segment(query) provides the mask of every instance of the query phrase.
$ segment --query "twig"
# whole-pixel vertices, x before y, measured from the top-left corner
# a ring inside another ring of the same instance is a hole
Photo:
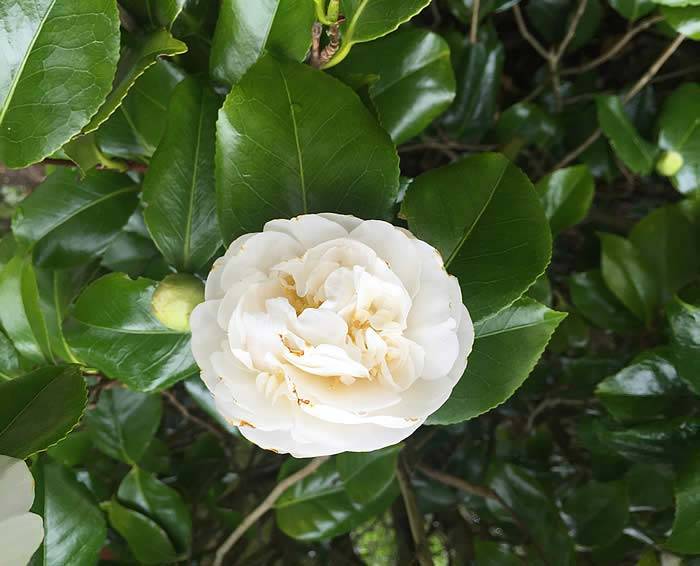
[[[585,11],[587,4],[587,0],[580,0],[575,13],[570,23],[564,38],[558,48],[555,52],[554,57],[558,64],[575,35],[576,28],[577,28]]]
[[[206,421],[193,414],[169,391],[162,391],[161,393],[170,404],[180,412],[185,419],[195,423],[207,430],[218,438],[223,439],[225,438],[224,433]]]
[[[397,467],[397,475],[398,481],[404,502],[414,543],[416,559],[420,566],[433,566],[433,561],[426,538],[425,533],[424,519],[418,508],[415,496],[411,484],[409,475],[403,458],[400,458]]]
[[[311,46],[309,62],[312,67],[316,68],[320,68],[320,41],[323,29],[323,25],[319,22],[315,22],[312,26],[312,46]]]
[[[478,26],[479,20],[480,0],[473,0],[470,31],[470,43],[473,44],[477,43],[478,39]]]
[[[561,76],[576,74],[580,74],[591,70],[603,64],[614,57],[637,35],[652,26],[663,20],[663,16],[654,16],[640,22],[636,27],[632,28],[615,44],[607,51],[596,58],[586,63],[570,68],[566,68],[561,71]]]
[[[585,140],[576,148],[569,153],[552,168],[552,172],[565,167],[576,159],[587,149],[594,143],[595,143],[602,133],[601,128],[596,128],[586,140]]]
[[[537,418],[546,410],[560,406],[585,406],[587,401],[579,400],[573,400],[557,398],[547,398],[542,401],[530,414],[527,421],[526,428],[528,431],[532,429]]]
[[[326,456],[322,456],[314,459],[305,467],[288,477],[279,482],[262,503],[249,514],[217,550],[213,566],[222,566],[225,557],[234,545],[253,524],[269,510],[270,510],[278,498],[289,488],[313,473],[329,458]]]
[[[144,172],[148,170],[148,165],[132,161],[114,161],[124,166],[128,170],[139,172]],[[62,159],[46,158],[40,163],[43,165],[52,165],[72,167],[78,166],[72,160]],[[103,165],[98,165],[97,169],[105,169]]]
[[[514,16],[515,14],[516,23],[520,33],[523,37],[545,60],[550,61],[551,53],[544,48],[539,42],[529,31],[525,23],[522,13],[518,4],[513,7]]]

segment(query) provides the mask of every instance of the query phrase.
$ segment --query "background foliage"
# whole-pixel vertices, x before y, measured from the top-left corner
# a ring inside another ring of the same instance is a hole
[[[700,562],[700,50],[699,0],[169,0],[0,0],[2,68],[0,72],[0,218],[0,453],[29,459],[36,482],[35,511],[45,518],[45,539],[32,564],[334,564],[620,565],[695,564]],[[150,305],[159,281],[174,271],[203,277],[226,243],[274,218],[334,210],[406,226],[438,249],[460,284],[478,336],[466,372],[448,402],[404,444],[367,454],[342,454],[295,474],[309,463],[259,450],[216,414],[190,353],[188,332],[164,327]],[[236,528],[245,533],[230,553],[222,544]],[[280,497],[251,514],[279,484]]]

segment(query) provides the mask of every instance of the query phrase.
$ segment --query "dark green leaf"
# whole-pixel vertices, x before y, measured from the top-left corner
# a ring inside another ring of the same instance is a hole
[[[139,20],[139,22],[151,27],[164,27],[169,29],[182,12],[189,0],[119,0],[120,4],[128,10],[130,14]]]
[[[493,131],[489,134],[489,138],[502,145],[504,154],[513,160],[524,146],[534,145],[542,149],[548,149],[558,134],[556,121],[552,116],[534,103],[522,102],[512,106],[502,113]]]
[[[188,553],[191,543],[191,533],[192,523],[189,510],[178,493],[151,475],[135,466],[122,481],[117,492],[117,497],[120,503],[149,517],[168,533],[178,553]]]
[[[109,377],[120,380],[134,390],[151,391],[164,388],[196,372],[196,368],[190,349],[190,334],[172,330],[162,325],[155,317],[152,307],[152,297],[157,285],[155,281],[143,278],[132,280],[123,274],[115,273],[103,277],[91,284],[78,299],[72,313],[64,328],[66,339],[78,357],[86,363],[101,370]]]
[[[144,453],[159,427],[162,411],[162,405],[159,396],[141,393],[119,388],[113,388],[102,392],[96,407],[86,414],[86,425],[96,447],[110,457],[132,464],[138,461]]]
[[[520,297],[545,270],[551,256],[551,233],[536,192],[522,172],[501,155],[484,153],[464,159],[447,166],[429,171],[417,177],[411,185],[402,206],[402,212],[414,234],[435,246],[444,258],[446,267],[460,280],[463,298],[474,320],[478,321],[497,312]]]
[[[685,554],[700,554],[700,457],[697,451],[693,453],[689,453],[687,461],[679,472],[675,485],[676,513],[672,529],[669,537],[664,546],[673,551]]]
[[[10,381],[0,382],[0,453],[17,458],[24,459],[55,444],[67,435],[80,420],[87,402],[87,395],[85,382],[76,366],[41,368]]]
[[[622,237],[610,234],[599,234],[602,247],[601,270],[603,279],[610,290],[636,317],[647,324],[651,323],[659,296],[658,285],[645,258],[632,242]]]
[[[597,270],[573,274],[570,279],[570,290],[572,301],[577,310],[591,322],[600,328],[623,332],[639,327],[639,322],[612,293],[605,284],[601,272]]]
[[[219,116],[217,128],[216,174],[218,214],[225,242],[245,233],[259,231],[267,220],[285,218],[303,213],[327,211],[353,214],[365,218],[386,218],[391,212],[399,187],[397,155],[388,135],[382,130],[351,89],[324,73],[299,63],[278,61],[267,55],[259,60],[229,94]]]
[[[0,380],[9,380],[19,374],[20,370],[20,363],[18,353],[13,344],[1,330],[0,333]]]
[[[422,131],[449,106],[455,95],[455,82],[450,60],[449,45],[438,35],[421,29],[403,28],[395,33],[373,42],[355,47],[348,58],[334,70],[334,74],[349,84],[364,77],[375,77],[369,88],[369,93],[382,125],[390,134],[394,143],[399,144],[411,139]]]
[[[592,203],[594,192],[594,181],[588,166],[580,165],[559,170],[541,179],[535,186],[544,206],[546,216],[549,220],[552,233],[556,235],[561,231],[577,224],[585,218]]]
[[[553,311],[529,298],[524,298],[494,316],[475,325],[476,339],[464,374],[456,386],[447,402],[429,418],[429,424],[452,424],[475,417],[506,401],[525,380],[532,370],[557,326],[567,314]]]
[[[92,2],[70,2],[50,0],[18,0],[0,4],[0,19],[3,23],[3,33],[0,49],[6,56],[3,62],[3,79],[0,83],[0,161],[12,167],[22,167],[41,160],[58,149],[82,128],[96,111],[109,91],[116,68],[119,46],[119,18],[115,0],[96,0]]]
[[[175,90],[170,102],[168,124],[163,139],[153,157],[144,181],[143,200],[146,206],[144,217],[154,241],[170,264],[183,271],[195,271],[203,267],[222,244],[216,220],[215,182],[214,173],[215,127],[217,112],[220,105],[220,98],[201,81],[193,78],[184,80]]]
[[[624,483],[601,483],[592,481],[568,493],[563,504],[563,510],[571,519],[575,538],[578,543],[585,546],[605,546],[613,543],[621,534],[627,523],[629,515],[629,502]]]
[[[597,100],[598,119],[602,130],[610,142],[621,161],[634,172],[645,175],[650,173],[654,165],[657,151],[656,147],[641,137],[626,114],[619,97],[613,96],[599,96]]]
[[[695,393],[700,394],[700,375],[698,371],[700,360],[700,307],[677,297],[667,306],[667,314],[671,329],[671,346],[676,367],[680,376],[690,387]]]
[[[558,44],[563,40],[578,6],[578,2],[574,0],[540,0],[527,3],[525,10],[532,23],[532,27],[547,40],[548,44]],[[590,41],[596,34],[601,22],[603,11],[599,0],[587,0],[586,6],[582,18],[576,27],[574,36],[567,51],[575,51]]]
[[[657,4],[652,0],[609,0],[610,5],[625,18],[631,21],[633,21],[653,11]]]
[[[662,7],[661,12],[668,24],[679,33],[696,41],[700,41],[700,6],[696,5],[691,6],[677,7]]]
[[[47,450],[47,454],[54,460],[70,468],[86,464],[87,460],[91,455],[93,449],[93,445],[90,436],[86,430],[74,430],[63,439]]]
[[[99,553],[106,539],[106,526],[104,516],[88,491],[74,476],[73,472],[46,456],[42,456],[32,467],[36,483],[36,494],[32,511],[43,517],[45,534],[43,544],[31,562],[31,566],[89,566],[97,563]]]
[[[13,232],[18,243],[34,250],[34,258],[38,265],[55,268],[69,267],[85,263],[105,250],[126,223],[138,204],[138,188],[128,176],[110,172],[92,172],[81,182],[75,172],[68,169],[61,169],[51,175],[20,204],[15,213],[12,224]]]
[[[657,417],[659,413],[672,406],[677,399],[683,395],[684,389],[668,352],[664,351],[646,352],[637,357],[631,364],[603,381],[597,387],[596,394],[605,406],[618,420],[636,420]]]
[[[253,64],[266,52],[270,52],[279,57],[302,61],[306,55],[311,41],[311,28],[314,21],[314,7],[311,0],[268,0],[252,3],[247,0],[224,0],[214,36],[210,61],[210,72],[215,79],[231,86],[236,84]]]

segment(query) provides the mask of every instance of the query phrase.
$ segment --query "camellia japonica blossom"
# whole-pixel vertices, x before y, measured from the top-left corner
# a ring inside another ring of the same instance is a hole
[[[404,440],[446,401],[464,371],[473,342],[473,326],[456,279],[447,273],[439,252],[409,232],[385,222],[332,214],[314,214],[267,222],[263,232],[241,236],[231,244],[225,255],[216,261],[206,283],[205,301],[196,307],[191,316],[192,348],[204,381],[212,393],[219,411],[248,439],[263,448],[304,458],[350,451],[372,451]]]
[[[34,500],[34,480],[25,462],[8,456],[0,455],[0,566],[23,566],[27,564],[43,540],[43,523],[40,516],[29,512]]]

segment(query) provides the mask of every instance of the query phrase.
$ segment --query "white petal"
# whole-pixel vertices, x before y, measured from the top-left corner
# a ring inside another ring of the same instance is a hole
[[[267,431],[246,427],[239,429],[242,435],[251,442],[264,449],[283,454],[288,453],[297,458],[305,458],[330,455],[338,453],[334,446],[320,442],[316,443],[309,442],[303,443],[293,439],[290,430],[283,430]]]
[[[346,215],[334,213],[321,213],[317,215],[337,223],[345,229],[349,233],[364,221],[352,215]]]
[[[264,232],[273,231],[283,233],[291,236],[299,242],[305,250],[317,245],[322,242],[333,239],[346,237],[348,233],[346,229],[335,221],[316,214],[310,214],[296,217],[289,220],[283,219],[272,220],[266,223],[264,227]]]
[[[22,460],[0,454],[0,521],[19,514],[26,513],[31,507],[34,500],[34,479],[26,463]]]
[[[190,323],[192,335],[191,342],[191,347],[194,358],[197,364],[201,369],[209,374],[216,374],[210,361],[213,353],[220,350],[222,341],[226,339],[226,333],[222,330],[217,321],[217,315],[219,307],[221,301],[216,300],[202,302],[195,307],[190,317]]]
[[[454,365],[460,351],[460,346],[457,334],[456,322],[451,318],[439,324],[417,328],[409,328],[405,334],[406,337],[420,345],[425,351],[424,365],[421,377],[425,379],[438,379],[446,376]]]
[[[205,300],[219,299],[223,297],[225,290],[221,283],[221,279],[223,274],[223,270],[228,258],[236,254],[244,243],[251,238],[255,234],[245,234],[234,240],[227,250],[225,255],[217,259],[214,263],[206,282],[205,295]]]
[[[41,517],[32,513],[26,513],[0,521],[0,566],[25,566],[39,547],[44,537],[43,524]]]
[[[446,273],[441,258],[435,249],[421,241],[416,240],[415,244],[420,256],[422,264],[420,286],[418,293],[414,296],[411,310],[408,317],[408,327],[428,326],[442,323],[453,315],[453,305],[456,296],[455,279]],[[460,291],[458,304],[461,304],[461,293]]]

